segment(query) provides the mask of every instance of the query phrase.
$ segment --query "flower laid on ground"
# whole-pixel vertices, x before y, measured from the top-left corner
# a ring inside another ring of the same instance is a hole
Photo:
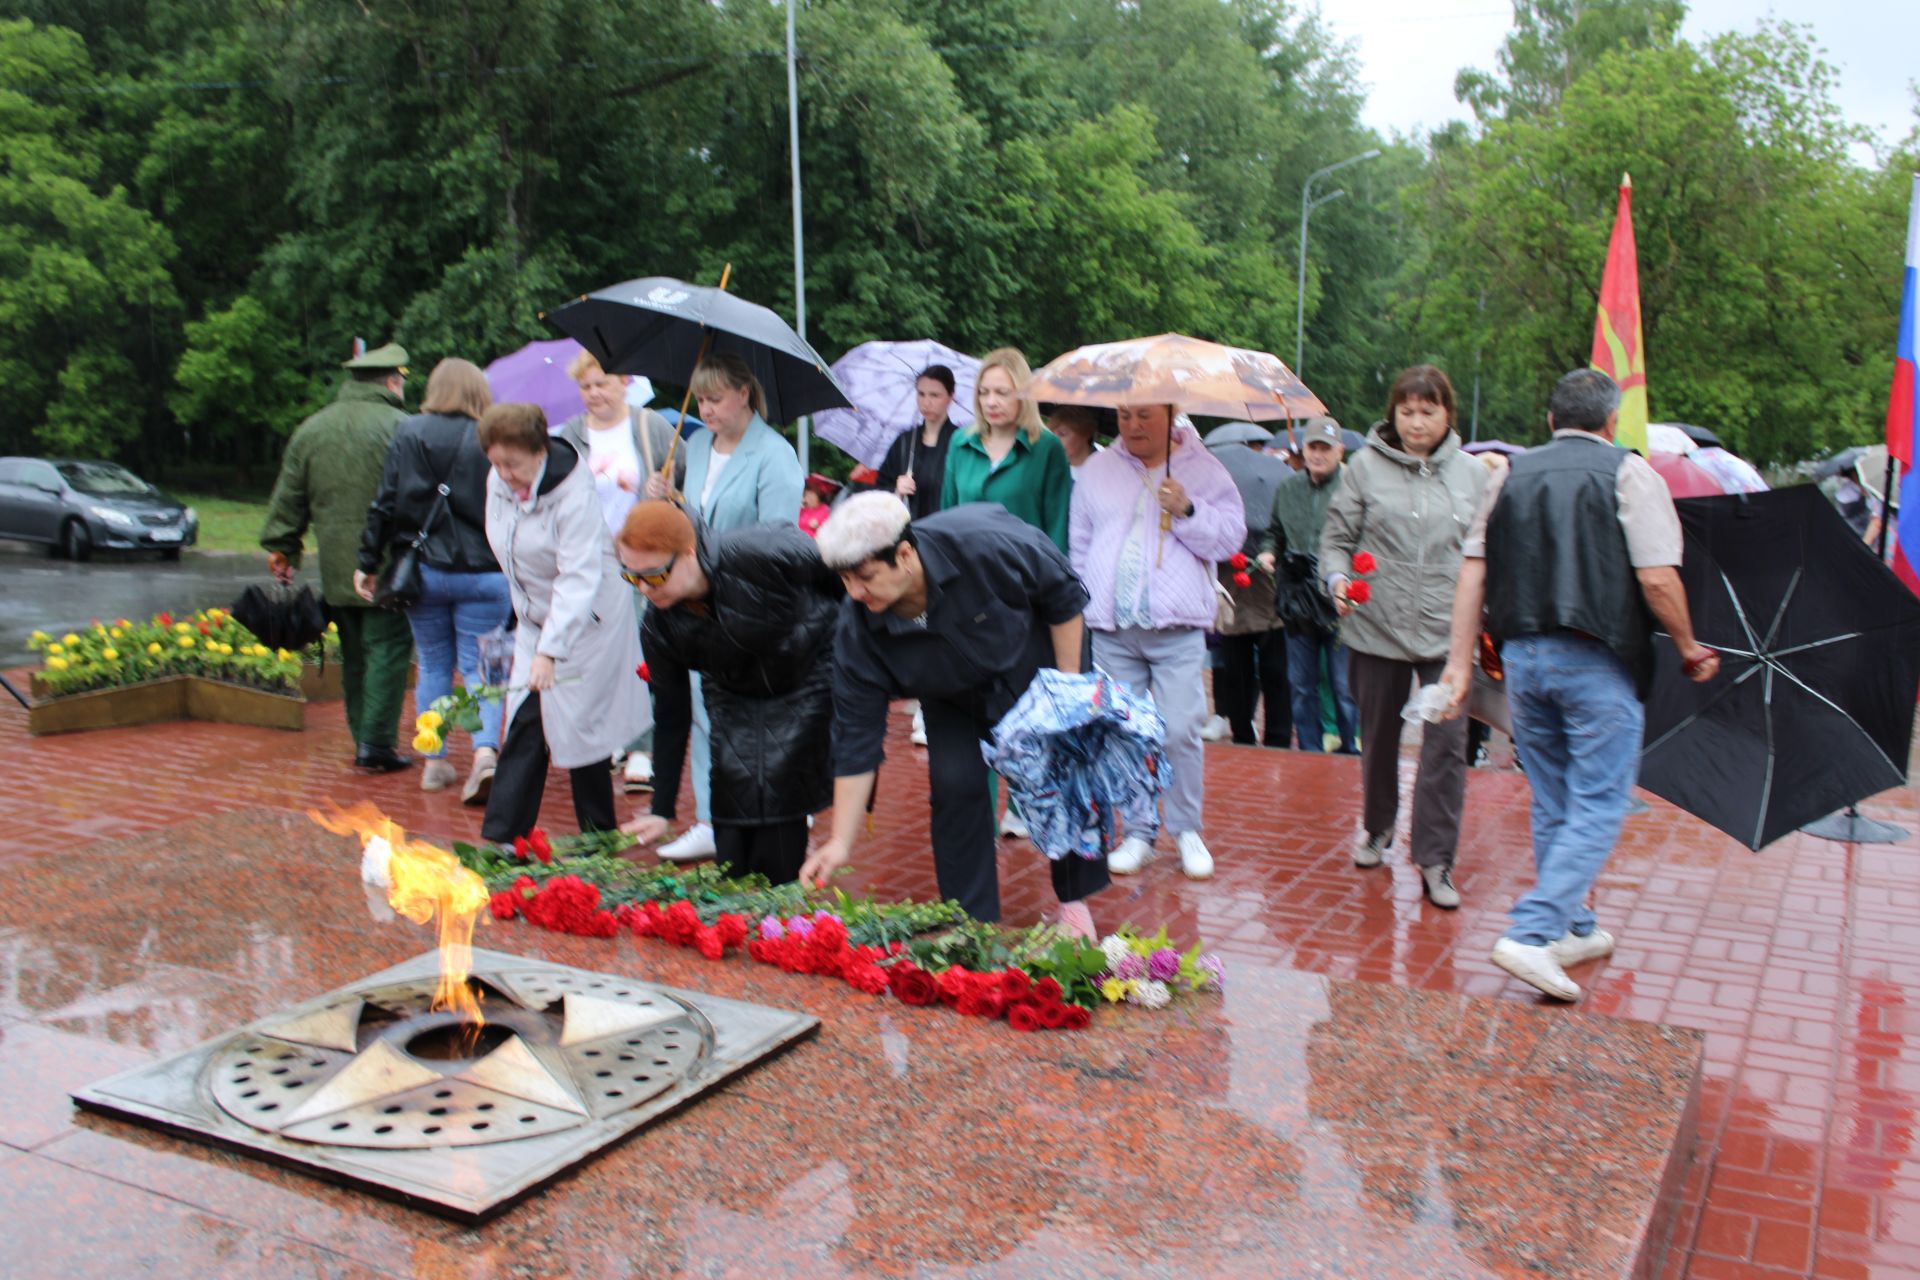
[[[302,655],[266,647],[224,609],[209,608],[182,620],[162,611],[141,624],[122,618],[109,623],[94,619],[84,631],[69,631],[57,639],[37,630],[29,636],[29,648],[42,654],[43,667],[36,674],[40,686],[53,697],[127,686],[178,675],[192,675],[282,694],[297,693],[302,667]]]
[[[1149,937],[1125,927],[1093,946],[1048,924],[1018,931],[970,920],[954,903],[880,903],[835,892],[827,904],[797,884],[772,885],[760,876],[726,878],[712,865],[690,869],[634,863],[618,855],[633,842],[619,832],[550,837],[536,829],[510,847],[456,844],[453,850],[491,889],[490,912],[497,920],[523,919],[542,928],[592,937],[614,937],[622,931],[699,951],[716,962],[742,949],[751,960],[793,973],[835,978],[863,992],[914,1007],[944,1006],[964,1015],[1002,1021],[1021,1031],[1084,1029],[1101,1001],[1164,1008],[1177,994],[1220,989],[1222,966],[1197,945],[1182,954],[1163,928]]]

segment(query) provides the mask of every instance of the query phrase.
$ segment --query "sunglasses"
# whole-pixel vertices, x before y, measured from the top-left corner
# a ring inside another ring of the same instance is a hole
[[[678,556],[676,552],[663,566],[656,570],[647,572],[636,572],[628,570],[623,567],[620,571],[621,578],[630,585],[636,587],[643,585],[657,587],[663,585],[670,575],[677,561]]]

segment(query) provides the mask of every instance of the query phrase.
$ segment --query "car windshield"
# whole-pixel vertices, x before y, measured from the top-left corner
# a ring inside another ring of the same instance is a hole
[[[80,462],[58,464],[58,470],[74,489],[85,494],[98,496],[115,495],[145,495],[153,491],[148,484],[122,467],[108,463]]]

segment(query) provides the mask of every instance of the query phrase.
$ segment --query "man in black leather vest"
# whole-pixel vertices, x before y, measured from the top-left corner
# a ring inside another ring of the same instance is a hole
[[[1563,969],[1612,952],[1614,937],[1598,928],[1586,899],[1617,838],[1637,774],[1656,628],[1670,635],[1689,677],[1702,682],[1717,674],[1718,656],[1695,641],[1679,575],[1683,541],[1670,493],[1643,457],[1613,445],[1620,392],[1606,374],[1583,368],[1561,378],[1549,403],[1553,442],[1516,457],[1507,475],[1490,486],[1464,545],[1465,559],[1455,598],[1449,661],[1442,678],[1457,715],[1469,689],[1472,657],[1483,623],[1501,649],[1517,747],[1527,760],[1537,881],[1512,907],[1512,925],[1492,951],[1492,962],[1553,998],[1572,1001],[1582,992]]]

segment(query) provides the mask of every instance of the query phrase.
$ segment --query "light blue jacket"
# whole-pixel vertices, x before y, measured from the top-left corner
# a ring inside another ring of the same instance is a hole
[[[701,501],[713,455],[714,432],[701,428],[686,443],[686,470],[683,490],[688,508],[716,532],[768,521],[797,523],[804,480],[794,449],[782,435],[755,415],[719,476],[710,505]]]

